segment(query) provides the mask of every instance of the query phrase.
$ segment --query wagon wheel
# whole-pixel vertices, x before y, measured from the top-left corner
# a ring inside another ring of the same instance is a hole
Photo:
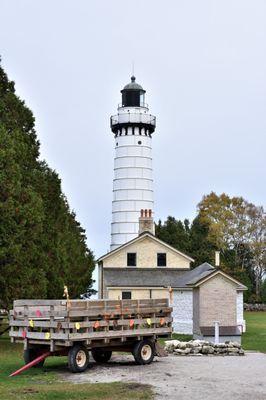
[[[153,360],[155,355],[155,350],[153,341],[147,339],[137,342],[136,343],[132,352],[136,363],[140,365],[150,364]]]
[[[70,370],[75,373],[77,372],[81,372],[85,371],[88,366],[89,360],[89,355],[88,351],[86,347],[82,345],[75,345],[69,350],[68,355],[68,365]]]
[[[99,363],[107,363],[110,359],[112,355],[112,351],[104,350],[100,348],[96,348],[91,350],[91,353],[94,360]]]
[[[24,360],[25,364],[27,364],[34,360],[39,356],[42,355],[43,352],[41,348],[29,348],[26,350],[24,350]],[[43,367],[44,363],[45,360],[43,359],[37,364],[32,367],[36,368],[40,368]]]

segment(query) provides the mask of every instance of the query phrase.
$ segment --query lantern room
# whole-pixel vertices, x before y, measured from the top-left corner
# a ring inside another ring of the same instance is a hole
[[[145,92],[146,92],[142,87],[142,86],[137,83],[136,84],[136,80],[135,76],[131,76],[131,82],[124,87],[121,91],[122,95],[122,107],[145,107]]]

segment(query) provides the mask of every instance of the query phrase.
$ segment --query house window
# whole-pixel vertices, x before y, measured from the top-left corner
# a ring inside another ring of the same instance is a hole
[[[129,291],[122,291],[122,299],[131,299],[131,292]]]
[[[127,253],[127,266],[136,267],[136,253]]]
[[[157,266],[162,267],[166,266],[166,253],[157,253]]]

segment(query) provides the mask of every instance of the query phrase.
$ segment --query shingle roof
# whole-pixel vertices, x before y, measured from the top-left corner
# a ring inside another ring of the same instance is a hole
[[[159,287],[186,288],[188,289],[210,275],[211,275],[220,271],[208,263],[206,262],[191,270],[178,269],[161,267],[162,268],[134,268],[130,267],[126,268],[104,268],[104,272],[103,277],[105,286],[110,287]],[[237,285],[237,289],[244,290],[247,288],[236,280]],[[223,274],[229,277],[227,274]]]
[[[162,268],[158,269],[154,268],[132,268],[130,267],[126,269],[124,268],[104,268],[104,272],[103,276],[105,285],[111,287],[148,287],[176,287],[176,281],[184,275],[185,271],[180,269],[166,268]]]
[[[145,287],[149,286],[160,287],[186,288],[188,284],[193,284],[214,271],[214,267],[207,263],[205,263],[192,270],[177,269],[169,268],[129,268],[125,269],[119,268],[104,268],[104,275],[105,285],[108,286],[124,287],[131,286],[136,287],[140,286]]]
[[[192,285],[196,283],[203,278],[211,274],[215,269],[212,265],[206,262],[195,268],[184,273],[184,274],[178,281],[178,286],[176,287],[185,287],[188,285]]]

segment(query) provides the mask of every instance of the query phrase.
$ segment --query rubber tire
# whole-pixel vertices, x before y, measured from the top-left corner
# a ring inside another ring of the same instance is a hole
[[[26,350],[24,350],[24,360],[25,364],[27,364],[35,359],[43,353],[42,350],[34,348],[29,348]],[[36,368],[42,368],[44,364],[45,360],[42,360],[37,364],[32,367]]]
[[[112,351],[104,350],[100,348],[94,348],[96,349],[92,349],[91,352],[92,356],[95,361],[95,362],[100,363],[106,363],[110,360],[112,355]]]
[[[155,349],[154,342],[150,340],[146,339],[147,340],[144,340],[137,342],[136,343],[134,346],[132,354],[133,354],[135,361],[138,365],[145,365],[149,364],[153,361],[155,354]],[[151,357],[147,360],[145,360],[142,358],[141,351],[144,345],[149,345],[151,348]]]
[[[86,347],[82,345],[75,345],[69,350],[68,355],[68,366],[71,372],[76,373],[84,372],[87,368],[89,363],[89,353]],[[84,352],[86,356],[86,361],[84,365],[82,366],[78,366],[76,359],[77,354],[80,350],[84,351]]]

